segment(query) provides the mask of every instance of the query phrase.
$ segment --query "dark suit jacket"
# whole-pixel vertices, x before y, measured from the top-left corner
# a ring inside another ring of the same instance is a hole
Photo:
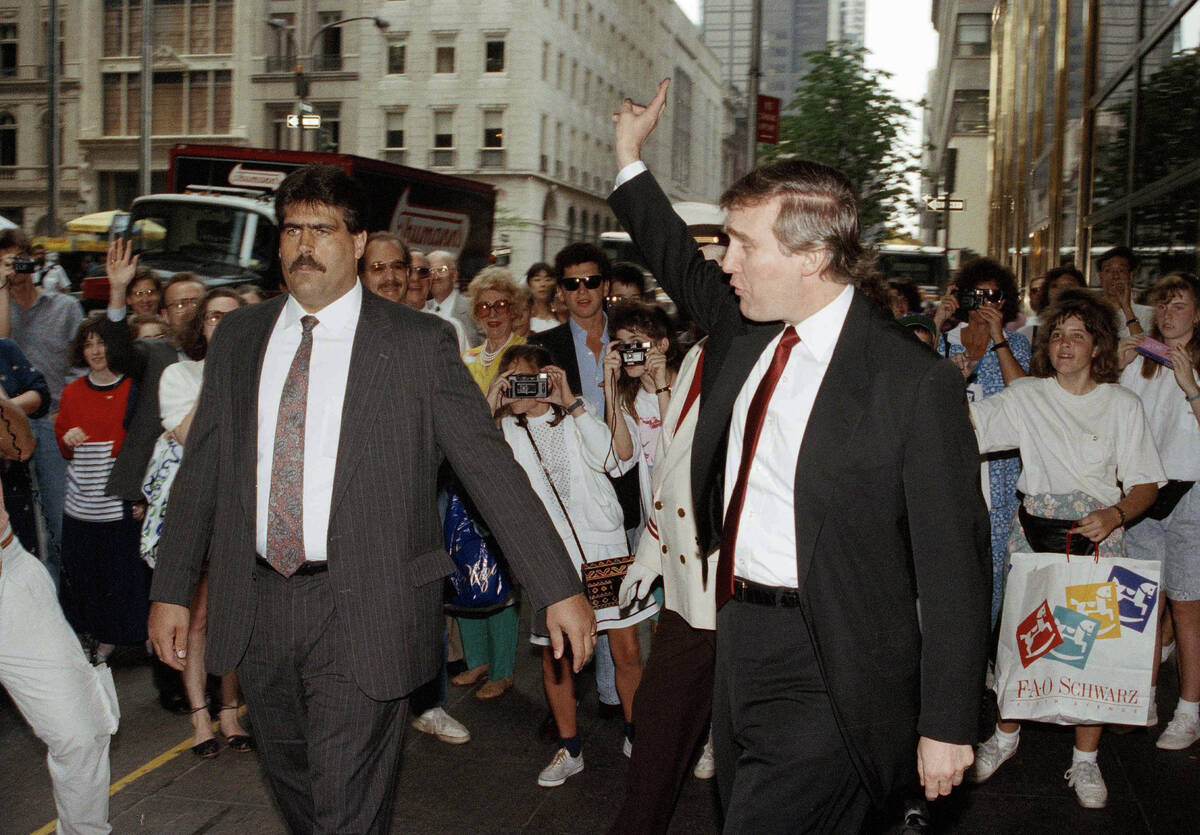
[[[114,369],[133,378],[139,386],[139,395],[127,433],[106,485],[106,493],[133,502],[145,502],[141,488],[156,439],[163,433],[158,396],[159,382],[164,369],[179,360],[177,350],[171,342],[164,340],[133,340],[127,322],[114,322],[105,317],[101,322],[102,337],[108,349],[110,363]]]
[[[857,290],[805,429],[795,475],[795,529],[802,609],[840,728],[867,788],[878,801],[914,772],[916,735],[962,744],[975,742],[989,631],[991,571],[988,516],[979,487],[978,451],[958,370],[907,334]],[[648,171],[618,188],[608,201],[667,293],[710,334],[703,373],[701,404],[692,455],[692,481],[698,529],[705,553],[719,544],[727,440],[733,405],[753,365],[782,325],[746,321],[719,265],[705,260]]]
[[[435,498],[439,466],[447,459],[471,495],[537,609],[581,591],[580,581],[553,525],[491,417],[483,397],[458,357],[457,341],[448,323],[364,292],[346,388],[328,534],[329,578],[342,626],[347,632],[357,684],[371,699],[397,699],[435,676],[441,662],[443,579],[454,568],[444,548]],[[187,605],[207,555],[209,561],[208,667],[214,674],[229,671],[242,659],[255,622],[255,554],[257,414],[258,385],[266,344],[285,301],[282,297],[227,314],[210,345],[199,404],[169,503],[170,511],[160,543],[151,599]]]

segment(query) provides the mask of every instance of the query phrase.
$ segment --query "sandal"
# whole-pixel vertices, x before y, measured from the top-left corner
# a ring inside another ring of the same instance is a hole
[[[513,677],[510,676],[505,678],[497,680],[489,680],[482,685],[474,694],[476,699],[483,701],[495,699],[501,696],[513,687]]]
[[[235,734],[228,737],[222,732],[222,736],[226,741],[227,745],[233,750],[240,753],[252,752],[254,749],[253,739],[248,734]],[[237,711],[239,705],[221,705],[218,713],[230,710]]]
[[[219,744],[215,738],[210,738],[191,747],[192,754],[203,759],[208,759],[215,758],[219,753]],[[190,710],[188,715],[193,715],[202,711],[207,711],[207,704],[200,707]]]

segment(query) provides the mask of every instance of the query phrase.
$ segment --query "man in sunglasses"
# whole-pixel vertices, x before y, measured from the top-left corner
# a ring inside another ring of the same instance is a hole
[[[427,307],[430,291],[431,277],[433,273],[428,257],[417,250],[410,250],[407,278],[407,289],[402,300],[404,304],[412,309],[438,315]],[[466,351],[470,347],[464,327],[456,318],[445,319],[453,328],[455,332],[460,354]]]
[[[430,298],[425,309],[448,321],[456,321],[466,335],[469,347],[475,347],[483,341],[483,337],[472,317],[470,300],[460,292],[457,285],[459,274],[457,262],[452,253],[438,250],[429,253],[428,258],[430,269]]]

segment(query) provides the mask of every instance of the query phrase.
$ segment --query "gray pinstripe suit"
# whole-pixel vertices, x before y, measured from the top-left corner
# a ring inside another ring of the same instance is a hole
[[[445,322],[365,292],[348,372],[328,534],[328,572],[286,580],[255,562],[255,476],[258,382],[266,344],[284,303],[282,298],[234,311],[223,319],[209,350],[201,397],[171,498],[151,594],[153,600],[188,605],[206,557],[209,561],[208,671],[220,674],[240,665],[254,726],[277,799],[293,830],[386,831],[403,717],[402,697],[434,676],[441,662],[443,578],[453,567],[443,547],[436,503],[436,475],[447,459],[476,502],[537,610],[580,591],[579,581],[547,515],[491,419],[485,403],[459,359],[454,334]],[[305,662],[336,683],[331,705],[313,698]],[[307,773],[332,770],[328,785],[308,782]],[[277,631],[298,629],[310,633],[294,642]],[[381,762],[373,771],[362,763],[373,758]]]

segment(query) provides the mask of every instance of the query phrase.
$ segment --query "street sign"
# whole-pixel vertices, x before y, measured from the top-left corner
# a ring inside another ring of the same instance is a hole
[[[319,114],[309,113],[305,113],[299,116],[296,114],[287,114],[286,119],[286,127],[293,128],[301,127],[305,129],[316,129],[321,127],[321,118]]]
[[[950,211],[962,211],[965,207],[965,200],[960,198],[950,198],[948,208],[947,205],[947,199],[945,195],[939,196],[929,195],[924,197],[926,209],[929,211],[939,212]]]
[[[775,145],[779,143],[779,134],[781,99],[777,97],[766,95],[759,95],[757,113],[757,142]]]

